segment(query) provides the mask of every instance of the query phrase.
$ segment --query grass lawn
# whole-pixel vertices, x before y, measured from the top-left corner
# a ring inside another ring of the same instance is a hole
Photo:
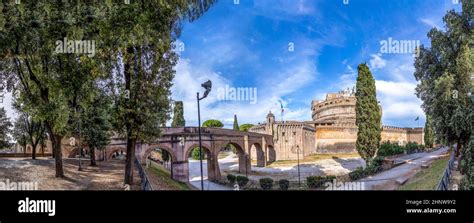
[[[360,158],[360,155],[356,153],[352,154],[315,154],[304,157],[300,157],[300,164],[305,163],[312,163],[312,162],[321,160],[339,158]],[[297,160],[282,160],[280,161],[276,161],[272,163],[268,166],[271,167],[275,167],[289,165],[293,165],[297,164]]]
[[[153,181],[154,185],[158,184],[159,188],[153,188],[156,190],[193,190],[187,184],[173,180],[170,174],[165,168],[160,165],[156,164],[152,162],[148,169],[149,175],[153,173],[153,176],[149,176],[150,180]]]
[[[398,188],[398,190],[435,190],[444,173],[445,169],[447,166],[450,157],[449,156],[436,160],[431,163],[429,169],[423,169],[420,171],[411,179],[405,184]]]

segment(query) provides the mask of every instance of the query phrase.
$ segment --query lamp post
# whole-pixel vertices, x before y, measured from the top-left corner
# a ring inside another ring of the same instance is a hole
[[[244,155],[245,159],[245,172],[247,178],[248,176],[248,163],[250,160],[248,159],[250,159],[249,155],[246,154]]]
[[[81,139],[82,141],[81,134],[81,117],[82,116],[78,115],[79,134],[79,146],[78,144],[79,152],[79,168],[76,170],[81,171],[82,171],[82,160],[81,158],[82,154],[82,143]],[[79,108],[80,109],[75,108],[76,110],[76,114],[77,114],[78,109],[80,113],[81,109]]]
[[[299,153],[299,146],[297,146],[297,163],[298,177],[299,187],[301,187],[301,183],[300,172],[300,168]]]
[[[201,190],[204,190],[203,170],[203,161],[202,148],[201,129],[200,110],[200,100],[201,100],[207,97],[211,90],[212,86],[212,83],[209,79],[208,81],[204,83],[201,86],[206,89],[205,90],[204,94],[201,98],[199,92],[197,92],[197,96],[198,114],[198,125],[199,145],[200,165],[201,179]]]

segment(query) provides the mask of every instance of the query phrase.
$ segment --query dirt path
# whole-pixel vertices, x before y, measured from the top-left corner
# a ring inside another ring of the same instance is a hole
[[[0,158],[0,181],[21,182],[37,182],[39,190],[123,190],[123,185],[124,169],[125,165],[124,161],[117,160],[102,162],[97,162],[98,166],[94,167],[90,166],[88,160],[83,160],[83,171],[78,171],[78,159],[64,159],[64,170],[65,178],[55,178],[55,171],[54,160],[50,158],[40,158],[36,160],[24,158]],[[131,189],[136,190],[140,189],[140,179],[137,171],[134,172],[134,184]]]

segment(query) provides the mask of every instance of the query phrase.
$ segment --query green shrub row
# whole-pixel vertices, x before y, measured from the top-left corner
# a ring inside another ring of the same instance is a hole
[[[271,190],[273,187],[274,182],[273,179],[269,178],[262,178],[259,180],[260,186],[263,190]],[[289,181],[285,179],[281,179],[283,180],[279,180],[278,183],[280,190],[288,190],[289,186]]]
[[[383,156],[379,156],[368,162],[370,163],[365,167],[365,170],[363,167],[359,167],[355,170],[350,173],[349,174],[350,179],[353,181],[363,178],[367,176],[375,174],[383,170],[382,167],[382,165],[384,158]]]
[[[249,179],[247,177],[243,176],[236,176],[232,174],[228,174],[227,177],[228,182],[229,180],[229,184],[234,185],[235,182],[237,182],[237,183],[240,187],[244,187],[249,181]]]
[[[227,177],[228,182],[229,180],[229,184],[233,185],[236,181],[240,187],[244,187],[249,181],[248,177],[242,176],[236,176],[232,174],[228,174]],[[270,178],[262,178],[259,180],[260,186],[263,190],[270,190],[272,189],[274,184],[274,180]],[[278,181],[278,183],[280,190],[288,190],[290,182],[285,179],[283,179]]]
[[[327,182],[332,182],[332,181],[337,178],[334,176],[310,176],[306,178],[306,182],[308,187],[312,189],[320,188]]]
[[[384,142],[383,142],[379,149],[378,154],[378,155],[383,156],[389,156],[394,155],[401,154],[405,152],[410,153],[416,152],[424,149],[423,145],[420,145],[415,142],[411,142],[407,143],[404,147],[395,142],[386,141]]]

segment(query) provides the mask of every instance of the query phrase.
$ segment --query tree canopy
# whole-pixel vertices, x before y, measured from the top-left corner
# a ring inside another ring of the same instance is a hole
[[[431,41],[431,47],[421,46],[419,56],[415,61],[415,71],[414,76],[419,83],[416,89],[417,95],[423,102],[422,107],[427,115],[431,118],[434,131],[437,139],[444,143],[451,145],[456,144],[456,154],[462,154],[461,165],[467,172],[465,180],[466,184],[474,185],[473,178],[473,170],[474,162],[471,161],[472,153],[472,144],[469,144],[472,138],[473,130],[473,103],[470,99],[472,84],[472,77],[474,73],[474,24],[473,20],[474,10],[474,1],[462,1],[462,12],[457,12],[453,10],[447,12],[443,19],[446,29],[442,30],[434,28],[428,33],[428,37]]]
[[[224,127],[224,125],[221,121],[212,119],[205,121],[202,125],[202,127],[216,128],[220,128]]]

